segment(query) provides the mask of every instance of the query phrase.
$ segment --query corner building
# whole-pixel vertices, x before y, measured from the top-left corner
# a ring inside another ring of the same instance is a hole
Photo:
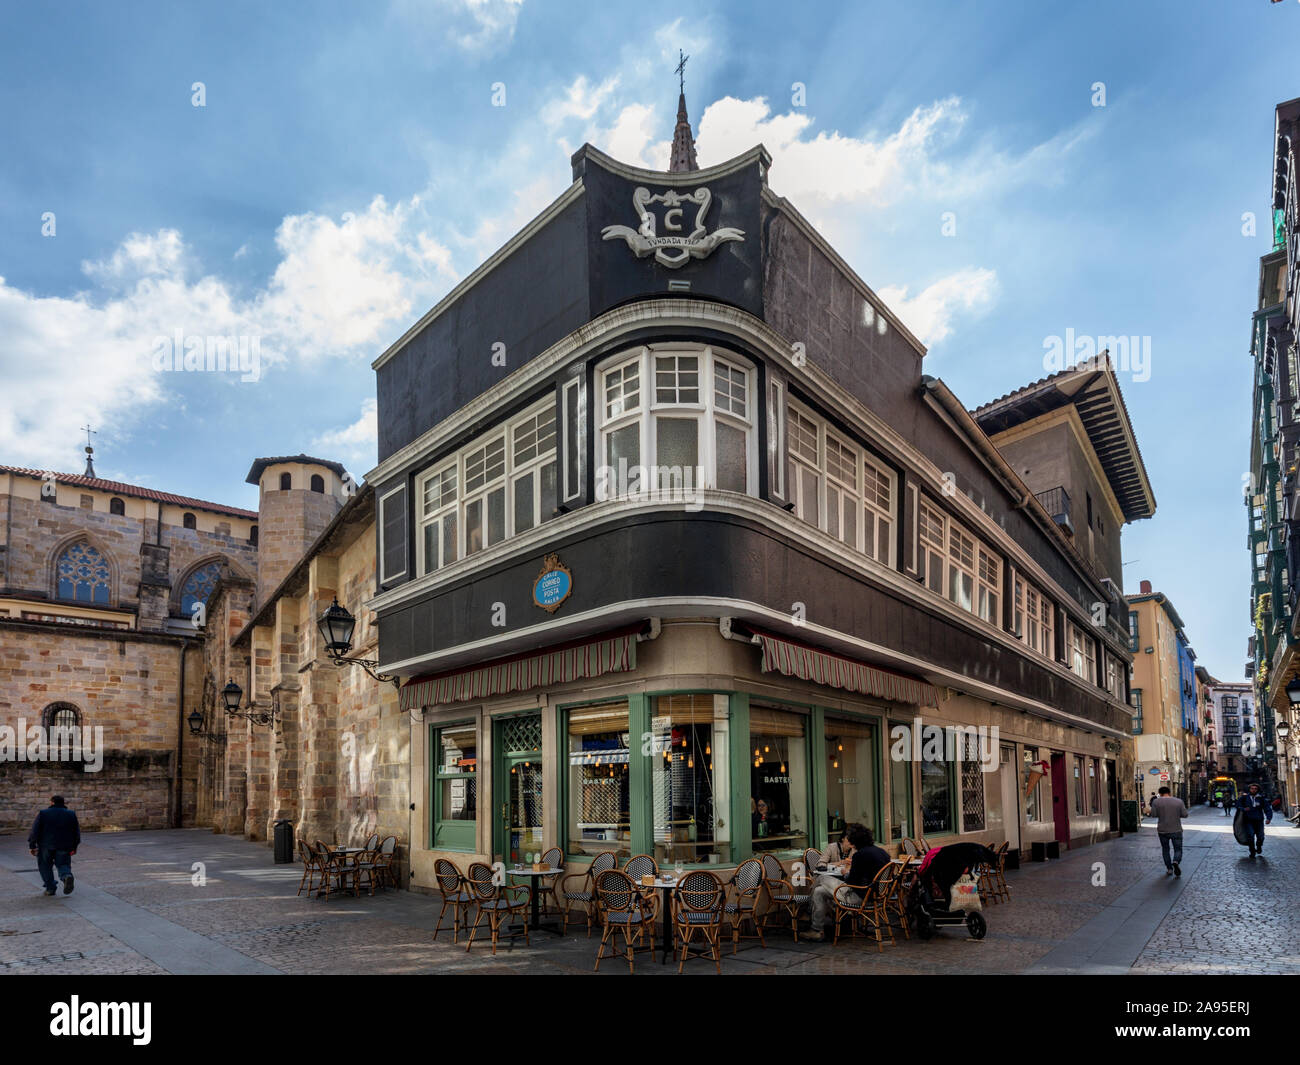
[[[375,487],[378,594],[364,605],[375,612],[381,669],[401,676],[400,706],[411,719],[412,885],[432,888],[434,859],[512,861],[556,845],[574,869],[602,849],[724,869],[765,850],[792,860],[857,820],[888,846],[907,837],[1079,845],[1117,831],[1121,780],[1133,781],[1127,679],[1130,658],[1121,599],[943,382],[923,374],[924,347],[795,209],[766,185],[770,158],[761,146],[706,170],[676,150],[670,173],[628,168],[587,145],[573,155],[573,185],[376,360],[380,463],[366,478]],[[998,728],[988,767],[964,747],[923,759],[891,742],[891,727],[922,725]],[[1154,509],[1135,443],[1128,453]]]

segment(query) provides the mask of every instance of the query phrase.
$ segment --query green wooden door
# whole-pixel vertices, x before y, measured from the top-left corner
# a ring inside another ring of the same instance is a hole
[[[498,770],[495,774],[494,829],[494,851],[508,865],[527,862],[530,854],[539,856],[543,848],[543,814],[544,810],[541,717],[537,714],[499,718],[493,723]]]

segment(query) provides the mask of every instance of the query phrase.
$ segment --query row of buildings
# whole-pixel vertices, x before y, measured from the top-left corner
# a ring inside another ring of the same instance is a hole
[[[1300,749],[1295,732],[1300,670],[1300,615],[1297,611],[1297,584],[1300,554],[1300,378],[1297,368],[1297,333],[1300,328],[1300,300],[1297,296],[1297,273],[1300,238],[1300,194],[1297,190],[1297,141],[1300,137],[1300,101],[1299,97],[1276,107],[1271,195],[1273,247],[1260,261],[1257,305],[1251,317],[1249,348],[1253,373],[1250,476],[1245,496],[1251,557],[1250,609],[1253,633],[1248,646],[1246,671],[1258,711],[1258,737],[1252,741],[1251,770],[1267,792],[1279,791],[1289,803],[1300,799]]]
[[[1155,498],[1112,364],[1103,356],[971,409],[923,367],[925,348],[790,202],[770,190],[763,147],[699,170],[682,98],[669,171],[633,169],[586,145],[572,157],[572,185],[375,360],[380,460],[359,491],[336,463],[300,454],[255,460],[256,513],[80,476],[0,468],[5,537],[0,555],[0,720],[100,726],[119,771],[94,781],[73,763],[0,763],[0,826],[21,825],[50,788],[64,792],[94,827],[197,825],[264,839],[281,819],[307,839],[396,834],[409,884],[430,889],[437,857],[515,861],[555,845],[576,868],[601,849],[724,867],[766,850],[790,857],[861,821],[888,844],[910,837],[1003,841],[1027,855],[1102,839],[1121,830],[1121,806],[1162,774],[1194,800],[1208,766],[1201,677],[1172,604],[1149,589],[1123,596],[1121,529],[1155,512]]]

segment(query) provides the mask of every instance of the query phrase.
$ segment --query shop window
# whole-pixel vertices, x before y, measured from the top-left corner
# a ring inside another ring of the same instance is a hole
[[[961,733],[959,737],[963,749],[960,763],[961,789],[962,830],[966,832],[982,831],[985,827],[985,811],[984,766],[979,753],[979,737]]]
[[[754,851],[786,852],[796,856],[809,845],[808,820],[806,717],[802,714],[772,707],[752,706],[750,717],[749,749],[751,753],[751,840]]]
[[[825,738],[827,759],[826,786],[827,805],[825,813],[828,839],[838,840],[848,824],[858,823],[875,831],[877,825],[876,790],[877,747],[875,725],[855,719],[828,716],[825,721]]]
[[[1098,758],[1090,758],[1088,765],[1088,789],[1090,801],[1090,811],[1095,814],[1100,812],[1100,787],[1101,783],[1100,764]]]
[[[98,549],[83,541],[69,546],[59,557],[56,564],[57,596],[61,599],[105,605],[109,605],[110,571],[107,561]]]
[[[1045,814],[1042,804],[1042,784],[1043,774],[1039,765],[1038,748],[1026,747],[1023,754],[1024,770],[1024,781],[1021,788],[1025,799],[1025,818],[1027,823],[1045,820]]]
[[[615,851],[622,858],[630,857],[631,819],[629,767],[630,745],[628,703],[621,703],[572,710],[568,715],[567,726],[568,777],[567,784],[567,854],[589,856],[602,851]]]
[[[913,804],[912,760],[910,755],[911,747],[910,738],[912,725],[893,722],[890,727],[891,736],[900,735],[896,730],[901,729],[909,739],[907,746],[901,749],[892,742],[890,746],[890,819],[892,840],[901,840],[916,835],[912,812]]]
[[[1086,812],[1086,799],[1085,795],[1086,783],[1083,770],[1083,758],[1079,756],[1073,756],[1074,791],[1074,805],[1076,814],[1081,815]]]
[[[652,791],[654,850],[657,861],[691,864],[728,864],[732,856],[729,804],[728,719],[729,699],[724,695],[687,694],[656,698],[651,720],[650,778]]]
[[[432,848],[437,849],[470,852],[477,851],[477,726],[473,721],[443,726],[433,730],[434,736],[433,748],[436,758],[433,786],[434,798]]]
[[[930,759],[923,757],[919,764],[922,835],[953,833],[957,831],[954,820],[954,789],[953,785],[954,765],[942,757]]]

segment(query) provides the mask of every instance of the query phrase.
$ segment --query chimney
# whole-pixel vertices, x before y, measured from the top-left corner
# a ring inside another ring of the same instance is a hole
[[[1152,594],[1152,586],[1150,580],[1142,580],[1140,583],[1140,593],[1145,595]]]

